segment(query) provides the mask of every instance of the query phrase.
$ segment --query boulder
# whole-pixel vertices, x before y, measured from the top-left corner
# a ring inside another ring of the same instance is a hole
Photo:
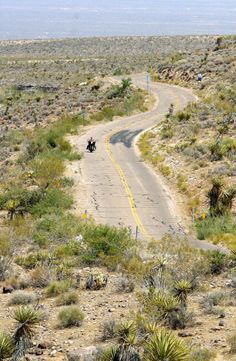
[[[88,346],[90,347],[83,347],[76,349],[72,351],[67,352],[67,360],[70,361],[92,361],[96,360],[98,355],[100,351],[97,347],[93,346]]]
[[[3,286],[3,292],[1,293],[6,294],[11,293],[15,290],[14,289],[11,285],[5,285],[7,286]]]

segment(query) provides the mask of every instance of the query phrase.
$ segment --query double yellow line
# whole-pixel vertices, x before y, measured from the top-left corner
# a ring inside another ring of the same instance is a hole
[[[109,157],[111,161],[114,165],[120,177],[121,182],[127,195],[132,214],[137,226],[138,226],[139,230],[142,234],[147,240],[152,240],[153,238],[150,234],[146,229],[141,220],[138,214],[136,206],[134,197],[128,183],[124,173],[122,169],[118,163],[115,160],[112,153],[110,145],[110,141],[112,137],[113,136],[119,132],[120,131],[116,131],[116,132],[109,134],[106,139],[106,149]],[[176,96],[173,91],[173,95],[174,95],[176,100],[175,103],[176,108],[178,109],[180,105],[180,101],[178,96]]]
[[[113,133],[108,135],[106,139],[106,149],[108,154],[111,161],[114,165],[120,177],[121,182],[127,195],[131,210],[134,219],[138,227],[140,232],[142,233],[144,237],[150,240],[152,239],[152,237],[145,228],[138,214],[134,198],[123,171],[119,165],[115,160],[112,153],[110,146],[110,143],[111,137],[118,133],[117,131]]]

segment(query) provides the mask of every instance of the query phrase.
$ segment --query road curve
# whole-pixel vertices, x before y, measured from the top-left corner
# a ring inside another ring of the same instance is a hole
[[[184,228],[181,221],[181,213],[171,196],[170,192],[152,169],[145,164],[139,157],[134,146],[135,138],[143,131],[155,125],[162,120],[164,115],[168,110],[171,103],[173,103],[175,111],[182,109],[190,102],[196,101],[196,97],[190,90],[161,83],[149,83],[149,90],[155,95],[157,100],[153,109],[148,112],[97,125],[76,139],[76,146],[78,150],[84,152],[84,156],[79,165],[79,189],[77,205],[81,212],[85,210],[99,223],[129,227],[133,235],[137,235],[139,239],[147,241],[152,238],[159,239],[166,233],[177,235],[185,234]],[[147,87],[145,75],[141,74],[132,77],[133,84],[145,89]],[[85,151],[87,140],[92,135],[97,141],[97,149],[95,153]],[[215,248],[209,245],[205,247],[203,241],[192,241],[196,247]]]

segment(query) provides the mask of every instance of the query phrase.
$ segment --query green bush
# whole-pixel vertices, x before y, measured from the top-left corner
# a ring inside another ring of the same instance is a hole
[[[190,120],[191,116],[191,113],[183,111],[181,111],[177,113],[175,117],[176,117],[176,118],[179,122],[186,121]]]
[[[46,252],[39,252],[35,253],[31,253],[26,256],[20,256],[16,257],[15,262],[19,265],[27,269],[32,269],[43,264],[43,263],[49,259],[49,254]]]
[[[33,172],[33,176],[37,184],[41,187],[45,189],[50,185],[54,185],[63,174],[65,170],[65,166],[63,160],[56,156],[52,153],[48,151],[48,152],[42,154],[31,162],[30,167]]]
[[[189,351],[187,347],[182,340],[175,336],[174,334],[163,329],[154,333],[153,335],[147,342],[144,352],[145,358],[144,356],[145,361],[167,361],[165,360],[172,361],[188,361]]]
[[[20,291],[16,291],[12,296],[9,302],[9,305],[26,305],[34,302],[38,299],[37,298],[36,294],[33,294],[28,292]]]
[[[67,292],[70,287],[70,283],[66,281],[52,281],[48,286],[45,291],[46,297],[55,297],[63,293]]]
[[[118,264],[123,258],[127,251],[133,246],[134,246],[134,242],[130,236],[128,230],[124,228],[120,229],[106,225],[87,224],[82,232],[84,237],[84,241],[87,247],[84,253],[83,259],[87,263],[103,263],[109,265],[110,260],[114,266]]]
[[[69,306],[67,307],[66,307],[59,312],[58,317],[59,323],[61,327],[66,328],[74,326],[78,327],[81,326],[84,319],[84,315],[80,309],[78,307],[74,306]]]
[[[236,235],[236,220],[234,216],[229,214],[225,214],[225,215],[217,217],[207,217],[207,218],[203,220],[199,220],[196,222],[197,234],[199,240],[207,239],[213,236],[219,236],[228,233]]]
[[[8,335],[4,333],[0,332],[0,360],[7,359],[5,358],[10,358],[13,353],[15,349],[14,342],[11,336]]]
[[[64,210],[68,209],[72,206],[73,202],[72,197],[68,196],[66,193],[59,189],[48,189],[45,194],[43,198],[36,204],[32,207],[32,209],[31,213],[38,216],[41,216],[45,214],[56,213],[62,210]]]
[[[192,350],[190,354],[189,361],[210,361],[215,359],[215,353],[208,349],[204,348],[199,348],[201,349],[196,349]]]
[[[77,304],[78,304],[79,300],[77,292],[73,291],[67,293],[65,293],[61,295],[60,296],[57,300],[57,305],[62,306]]]
[[[34,238],[37,242],[38,238],[38,235],[45,238],[48,242],[59,243],[63,243],[60,250],[64,249],[66,254],[71,255],[75,254],[77,255],[79,251],[79,246],[78,242],[73,242],[74,238],[81,233],[83,226],[82,222],[75,216],[69,213],[64,214],[52,214],[46,215],[38,222],[34,236]]]
[[[226,263],[226,255],[217,250],[213,250],[215,251],[210,251],[208,252],[210,264],[210,270],[212,274],[220,274],[225,267]]]

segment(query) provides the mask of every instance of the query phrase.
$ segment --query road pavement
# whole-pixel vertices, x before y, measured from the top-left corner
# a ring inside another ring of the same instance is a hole
[[[182,109],[190,102],[196,101],[196,97],[191,90],[162,83],[146,83],[146,74],[140,74],[132,77],[133,84],[143,89],[147,89],[155,95],[156,99],[155,105],[151,111],[128,117],[121,118],[114,121],[97,125],[79,137],[76,142],[77,149],[85,155],[79,165],[79,188],[77,204],[81,211],[86,210],[97,222],[117,226],[128,226],[133,235],[145,242],[153,238],[159,239],[166,233],[182,236],[186,234],[182,221],[180,208],[171,195],[171,191],[154,171],[140,159],[135,142],[140,133],[162,121],[172,102],[175,111]],[[87,139],[91,136],[97,140],[97,150],[93,153],[86,152]],[[202,248],[216,248],[206,242],[189,239],[194,246]]]

